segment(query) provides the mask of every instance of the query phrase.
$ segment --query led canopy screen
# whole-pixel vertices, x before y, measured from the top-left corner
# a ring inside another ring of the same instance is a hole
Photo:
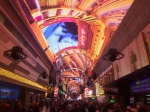
[[[42,29],[43,35],[44,33],[45,39],[46,39],[48,44],[50,47],[50,48],[54,54],[58,52],[58,51],[68,47],[78,46],[78,25],[77,27],[76,23],[72,22],[57,22]]]

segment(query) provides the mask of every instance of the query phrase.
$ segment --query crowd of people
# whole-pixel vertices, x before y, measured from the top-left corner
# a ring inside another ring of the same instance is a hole
[[[40,109],[41,111],[44,105],[44,101],[42,101],[38,102],[34,101],[30,103],[21,102],[20,100],[0,100],[0,112],[40,112]]]
[[[129,106],[126,106],[123,104],[115,102],[113,103],[102,103],[95,101],[90,101],[74,100],[70,101],[64,100],[60,99],[62,100],[54,101],[44,101],[36,102],[34,101],[29,104],[29,105],[24,103],[18,100],[12,100],[8,101],[4,100],[0,100],[0,112],[42,112],[43,107],[45,106],[49,112],[150,112],[150,105],[145,105],[142,103],[135,103]]]
[[[142,103],[135,103],[129,106],[126,106],[123,104],[115,102],[113,103],[106,102],[108,103],[102,103],[95,101],[87,101],[89,102],[83,101],[59,101],[57,102],[52,102],[51,107],[50,112],[150,112],[150,107],[149,105],[145,105]]]

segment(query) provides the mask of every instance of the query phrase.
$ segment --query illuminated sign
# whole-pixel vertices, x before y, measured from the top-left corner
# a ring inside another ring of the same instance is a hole
[[[91,47],[91,46],[93,35],[92,28],[91,30],[90,24],[87,23],[79,20],[78,19],[77,23],[79,27],[78,28],[78,32],[79,36],[78,40],[79,48],[83,49],[87,49]]]
[[[82,49],[86,48],[87,41],[87,37],[88,25],[87,23],[80,21],[78,21],[78,23],[80,27],[78,28],[79,36],[79,48],[84,48]]]
[[[0,82],[0,99],[18,99],[19,93],[19,86],[13,85],[11,83],[11,85],[3,83]]]
[[[85,46],[86,42],[86,34],[85,29],[82,28],[81,31],[81,35],[80,40],[81,46]]]
[[[150,91],[150,78],[145,78],[147,79],[138,80],[140,81],[133,82],[129,85],[131,85],[131,90],[133,93],[137,92],[141,92]]]

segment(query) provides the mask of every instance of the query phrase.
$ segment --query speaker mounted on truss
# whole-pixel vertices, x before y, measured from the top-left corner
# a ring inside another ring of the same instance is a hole
[[[11,57],[15,60],[22,59],[26,59],[27,57],[27,55],[23,52],[21,47],[19,46],[14,46],[12,49],[4,51],[4,55],[7,55],[5,56]]]
[[[114,62],[113,61],[121,59],[124,57],[124,54],[118,51],[114,48],[110,48],[108,52],[109,53],[106,53],[102,58],[105,60],[110,61]]]
[[[47,73],[46,72],[42,72],[40,75],[40,78],[41,76],[44,80],[45,79],[49,77]]]

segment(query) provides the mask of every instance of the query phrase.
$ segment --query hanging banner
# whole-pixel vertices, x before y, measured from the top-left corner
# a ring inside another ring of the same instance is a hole
[[[78,47],[82,49],[88,49],[91,45],[92,40],[92,36],[93,34],[89,24],[79,20],[77,21],[78,29]]]

